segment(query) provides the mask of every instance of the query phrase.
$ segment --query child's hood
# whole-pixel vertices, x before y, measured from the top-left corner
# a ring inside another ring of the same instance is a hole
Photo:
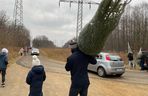
[[[37,74],[43,74],[44,70],[44,67],[41,65],[37,66],[32,67],[32,71]]]

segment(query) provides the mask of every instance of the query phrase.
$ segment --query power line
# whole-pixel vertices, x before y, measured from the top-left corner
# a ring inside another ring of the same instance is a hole
[[[71,8],[71,3],[77,3],[78,4],[77,17],[77,21],[76,34],[76,40],[77,40],[80,32],[81,32],[83,25],[83,4],[89,4],[89,8],[91,9],[91,5],[93,4],[97,4],[98,6],[99,3],[92,1],[88,0],[90,1],[82,0],[61,0],[59,1],[59,5],[60,7],[60,2],[68,2],[70,5]]]

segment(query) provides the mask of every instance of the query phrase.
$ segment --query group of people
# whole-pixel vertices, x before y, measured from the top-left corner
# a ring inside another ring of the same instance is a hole
[[[69,96],[78,96],[79,93],[80,95],[81,96],[87,96],[88,90],[89,85],[90,83],[87,70],[87,67],[89,63],[94,64],[98,63],[97,62],[95,58],[91,56],[87,55],[80,51],[78,47],[76,48],[72,48],[71,53],[72,51],[71,57],[70,55],[67,59],[67,62],[65,66],[66,71],[70,71],[71,75],[71,86],[69,92]],[[29,72],[26,79],[26,83],[30,85],[30,91],[29,96],[43,96],[42,87],[44,80],[45,82],[46,76],[43,65],[40,62],[40,61],[36,55],[34,55],[33,58],[32,64],[32,68]]]
[[[26,56],[30,49],[29,47],[24,47],[23,49],[23,47],[19,50],[19,54],[22,56]]]
[[[71,48],[71,54],[67,59],[66,66],[65,64],[65,69],[66,71],[70,71],[71,77],[71,84],[69,92],[69,96],[78,96],[79,93],[80,95],[81,96],[87,96],[88,90],[89,85],[90,83],[87,70],[88,64],[96,64],[97,62],[94,56],[87,55],[80,50],[79,49],[76,45],[75,47]],[[44,82],[46,78],[46,74],[43,66],[40,61],[36,55],[33,55],[32,58],[32,67],[28,74],[26,78],[26,83],[30,85],[30,89],[29,96],[43,96],[42,88],[43,82]],[[8,63],[8,51],[6,48],[2,48],[0,55],[0,72],[2,76],[1,86],[4,87],[5,87],[5,79],[6,71]],[[134,54],[130,52],[129,54],[128,52],[128,56],[129,64],[130,68],[135,68],[135,65],[133,61],[134,60],[133,55]],[[22,48],[21,50],[23,50]]]
[[[33,60],[32,61],[32,67],[28,74],[26,78],[26,83],[30,85],[30,91],[29,96],[43,96],[42,89],[43,81],[45,81],[46,77],[46,76],[43,65],[40,63],[40,61],[36,55],[32,56]],[[2,77],[1,86],[4,87],[5,87],[5,79],[6,71],[8,63],[8,49],[4,48],[3,48],[0,53],[0,72]]]
[[[141,69],[142,70],[146,70],[144,69],[148,70],[148,58],[146,54],[142,54],[142,52],[138,53],[136,60],[138,62],[134,62],[134,60],[133,53],[131,52],[129,52],[127,58],[128,56],[129,65],[130,69],[134,69],[136,67],[136,63],[139,64],[139,65]]]
[[[88,75],[87,68],[89,63],[94,64],[98,63],[97,62],[95,58],[95,57],[87,55],[80,51],[78,47],[71,49],[72,55],[67,58],[67,62],[65,66],[65,70],[68,71],[70,71],[71,75],[71,84],[69,92],[69,96],[78,96],[79,93],[80,95],[81,96],[87,96],[88,90],[89,85],[90,83]],[[36,55],[33,55],[32,58],[32,67],[28,74],[26,78],[26,82],[29,86],[30,84],[30,89],[29,96],[43,96],[42,88],[43,82],[44,82],[46,78],[46,74],[43,66],[40,61]],[[2,75],[2,87],[6,86],[5,85],[5,76],[8,63],[8,50],[5,48],[4,47],[1,51],[0,58],[0,71]]]

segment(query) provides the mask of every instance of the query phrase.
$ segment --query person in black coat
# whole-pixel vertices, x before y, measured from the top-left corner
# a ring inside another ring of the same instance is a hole
[[[135,68],[135,66],[133,62],[133,53],[129,52],[131,53],[128,53],[128,57],[129,65],[130,68]]]
[[[78,96],[79,93],[80,95],[81,96],[87,96],[88,88],[90,83],[87,70],[88,64],[96,64],[97,62],[95,58],[91,56],[85,54],[78,49],[80,48],[75,48],[70,51],[72,51],[72,55],[67,58],[67,62],[65,66],[66,71],[70,71],[71,75],[71,83],[72,81],[69,93],[69,96]]]
[[[41,65],[39,59],[38,60],[37,56],[33,56],[33,63],[32,61],[33,66],[31,70],[29,72],[26,79],[26,82],[29,86],[30,84],[30,91],[29,96],[43,96],[42,88],[43,84],[44,80],[45,82],[46,76],[43,65]]]

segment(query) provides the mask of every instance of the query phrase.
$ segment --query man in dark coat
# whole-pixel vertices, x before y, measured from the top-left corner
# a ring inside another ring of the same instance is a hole
[[[5,48],[3,48],[0,54],[0,70],[2,77],[2,81],[1,86],[4,87],[5,87],[5,78],[6,72],[8,61],[8,56],[7,58],[8,54],[8,50]]]
[[[87,55],[82,52],[77,48],[73,49],[72,50],[72,55],[67,58],[67,62],[65,67],[66,71],[70,71],[71,75],[71,86],[69,94],[69,96],[78,96],[79,93],[80,95],[81,96],[87,96],[88,88],[90,83],[88,75],[87,68],[89,63],[94,64],[98,63],[97,62],[95,58],[91,56]]]
[[[29,96],[43,96],[42,88],[43,82],[44,82],[46,78],[46,74],[45,73],[44,68],[40,63],[39,58],[38,60],[37,56],[33,56],[34,57],[32,58],[36,60],[33,60],[33,67],[32,68],[29,72],[26,79],[26,82],[29,86],[30,84],[30,91]]]
[[[129,65],[130,68],[135,68],[135,66],[133,62],[133,53],[129,52],[131,53],[128,53],[128,57]]]

